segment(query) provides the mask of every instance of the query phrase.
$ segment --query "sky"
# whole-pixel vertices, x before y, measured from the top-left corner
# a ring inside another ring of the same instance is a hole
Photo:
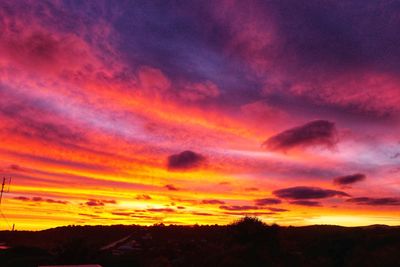
[[[17,229],[37,230],[64,225],[155,224],[227,224],[245,215],[256,216],[268,223],[283,225],[335,224],[348,226],[377,224],[400,225],[400,3],[396,1],[312,1],[31,1],[0,1],[0,176],[12,177],[10,185],[6,185],[0,208],[6,219],[1,220],[0,229],[8,229],[14,224]]]

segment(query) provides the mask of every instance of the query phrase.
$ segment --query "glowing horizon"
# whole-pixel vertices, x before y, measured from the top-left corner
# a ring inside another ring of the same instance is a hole
[[[71,224],[95,225],[100,224],[227,224],[244,215],[255,215],[266,222],[284,225],[334,224],[349,226],[377,224],[400,225],[400,87],[399,72],[400,22],[390,4],[318,2],[297,3],[221,1],[213,3],[191,1],[181,4],[148,2],[138,3],[103,1],[76,3],[67,2],[3,1],[0,5],[0,131],[0,176],[13,177],[10,192],[3,195],[1,209],[10,224],[16,223],[16,229],[36,230]],[[2,219],[0,230],[8,229],[9,225]],[[376,9],[385,15],[376,20]],[[356,18],[365,17],[364,23]]]

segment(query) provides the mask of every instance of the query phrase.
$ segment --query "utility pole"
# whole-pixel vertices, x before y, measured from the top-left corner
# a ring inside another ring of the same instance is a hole
[[[0,205],[1,205],[3,194],[4,193],[9,193],[10,189],[11,181],[11,177],[8,178],[4,177],[3,176],[2,185],[1,183],[0,199]]]
[[[9,228],[11,228],[8,222],[6,217],[3,213],[1,208],[1,204],[3,195],[3,193],[8,193],[10,189],[11,177],[8,178],[8,181],[6,177],[3,177],[2,184],[1,183],[0,200],[0,214],[3,218],[7,224]],[[5,186],[8,185],[8,189],[6,190],[5,191]],[[14,231],[15,226],[14,224],[12,228]]]
[[[5,185],[6,179],[7,178],[3,177],[2,186],[1,185],[0,200],[0,205],[1,203],[3,194]]]

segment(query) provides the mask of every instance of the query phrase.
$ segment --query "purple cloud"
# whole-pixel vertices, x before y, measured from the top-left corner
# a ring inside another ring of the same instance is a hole
[[[179,189],[175,186],[171,184],[166,185],[164,186],[167,190],[172,191],[179,191]]]
[[[204,199],[206,200],[202,200],[201,203],[204,204],[225,204],[225,202],[220,200],[214,199]]]
[[[317,206],[321,206],[320,202],[316,201],[304,200],[295,200],[297,201],[293,201],[289,202],[290,204],[306,206],[314,207]]]
[[[273,192],[274,195],[280,198],[289,199],[299,200],[306,199],[319,199],[332,197],[337,196],[343,196],[348,197],[349,195],[345,192],[327,189],[317,188],[319,187],[315,187],[297,186],[299,187],[294,187],[277,190]]]
[[[14,199],[22,201],[39,202],[44,202],[56,204],[67,204],[70,202],[66,201],[53,199],[49,198],[36,197],[28,198],[30,197],[18,196],[20,197],[15,197]]]
[[[116,200],[102,200],[94,199],[90,199],[84,203],[88,206],[94,206],[92,207],[99,206],[105,206],[105,204],[115,204],[117,203]]]
[[[274,198],[264,198],[262,199],[256,199],[255,201],[256,205],[262,206],[266,205],[270,205],[279,204],[282,202],[280,199]]]
[[[167,166],[169,170],[186,170],[195,168],[200,166],[203,161],[204,163],[205,159],[202,155],[201,155],[192,151],[187,150],[180,153],[169,156],[167,160]]]
[[[252,210],[256,210],[260,208],[257,206],[252,206],[246,205],[242,206],[234,205],[230,206],[226,205],[223,205],[219,206],[220,209],[232,211],[239,211]]]
[[[140,194],[142,195],[138,195],[134,198],[137,200],[150,200],[152,199],[151,196],[144,194]]]
[[[357,182],[360,182],[366,179],[366,177],[365,175],[360,173],[356,173],[356,174],[349,175],[338,177],[334,179],[333,183],[337,185],[346,185],[353,184]]]
[[[295,147],[319,146],[332,147],[337,143],[337,135],[336,131],[335,124],[331,122],[323,120],[316,120],[303,125],[286,130],[267,139],[261,146],[269,150],[280,150],[285,151]]]
[[[388,197],[380,198],[360,197],[356,197],[358,198],[351,198],[346,201],[348,202],[355,203],[359,205],[382,206],[399,206],[400,204],[400,198],[392,198]]]

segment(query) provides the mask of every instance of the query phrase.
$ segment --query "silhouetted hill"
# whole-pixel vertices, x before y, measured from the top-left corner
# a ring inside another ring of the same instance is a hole
[[[37,232],[23,231],[10,232],[6,231],[0,232],[0,239],[12,248],[0,251],[0,266],[21,266],[25,267],[50,264],[98,263],[104,266],[211,266],[400,266],[400,227],[393,227],[378,225],[363,227],[344,227],[328,225],[319,225],[300,227],[291,227],[269,226],[254,218],[245,218],[228,226],[211,225],[205,226],[172,226],[156,225],[147,227],[134,225],[130,226],[119,225],[111,226],[76,226],[60,227]]]

